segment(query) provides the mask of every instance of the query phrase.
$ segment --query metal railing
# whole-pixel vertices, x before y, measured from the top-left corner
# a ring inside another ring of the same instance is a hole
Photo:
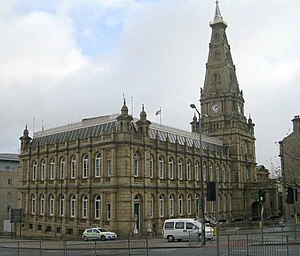
[[[300,242],[294,239],[294,234],[274,233],[265,233],[261,232],[261,233],[242,235],[227,235],[227,245],[228,243],[227,251],[227,255],[242,256],[289,256],[300,255]]]
[[[140,256],[149,256],[149,250],[148,239],[147,238],[143,239],[132,240],[130,239],[126,240],[104,241],[97,241],[99,240],[85,242],[81,241],[16,241],[12,241],[0,242],[0,251],[10,256],[23,256],[27,255],[36,256],[40,256],[53,255],[54,251],[56,256],[80,256],[84,255],[88,256],[109,255],[117,255]]]

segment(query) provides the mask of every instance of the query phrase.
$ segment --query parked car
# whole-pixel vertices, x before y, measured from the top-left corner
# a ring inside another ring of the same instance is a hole
[[[95,227],[97,228],[90,228],[85,230],[82,235],[82,239],[86,241],[91,240],[103,240],[101,241],[109,240],[113,240],[117,238],[117,234],[113,232],[107,230],[103,228]]]
[[[201,223],[197,220],[190,218],[182,219],[184,218],[180,219],[171,219],[165,220],[163,227],[163,238],[167,239],[169,242],[173,242],[175,240],[186,240],[192,238],[194,238],[201,235]],[[205,238],[208,239],[213,239],[214,233],[213,227],[205,226]]]

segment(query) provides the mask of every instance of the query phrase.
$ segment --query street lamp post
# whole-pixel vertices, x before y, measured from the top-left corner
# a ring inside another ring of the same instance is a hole
[[[199,151],[200,165],[200,169],[201,187],[201,230],[202,228],[201,235],[201,246],[205,245],[205,215],[204,202],[205,204],[204,195],[204,182],[203,177],[204,179],[203,170],[202,158],[203,156],[202,149],[202,145],[201,124],[201,116],[202,116],[198,109],[196,108],[195,104],[190,104],[190,107],[194,109],[198,113],[199,119]]]

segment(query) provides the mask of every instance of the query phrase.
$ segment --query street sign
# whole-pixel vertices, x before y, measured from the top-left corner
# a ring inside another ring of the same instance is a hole
[[[22,208],[18,209],[13,209],[12,207],[11,212],[11,223],[17,222],[21,222],[25,221],[22,219],[24,219],[23,210]]]

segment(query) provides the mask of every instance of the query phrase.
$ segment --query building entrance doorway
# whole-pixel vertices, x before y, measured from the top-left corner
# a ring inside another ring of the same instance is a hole
[[[139,231],[141,228],[141,199],[139,195],[136,195],[134,199],[134,213],[135,229],[137,229]]]

